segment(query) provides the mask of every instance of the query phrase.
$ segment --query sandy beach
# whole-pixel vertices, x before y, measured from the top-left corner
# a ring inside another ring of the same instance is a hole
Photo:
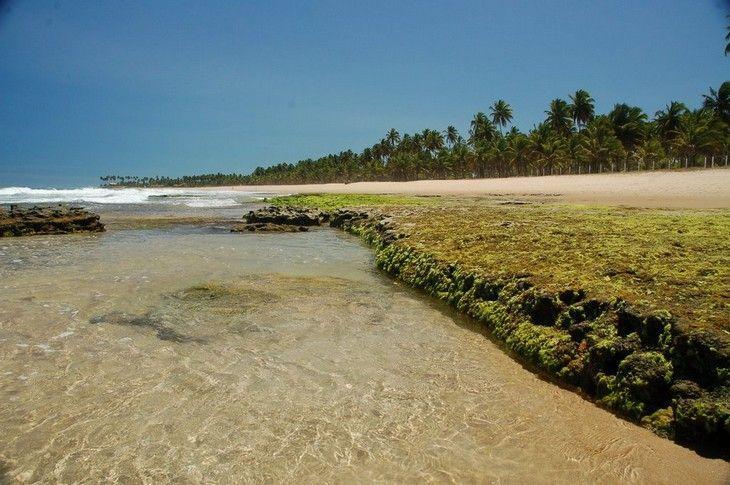
[[[269,192],[281,194],[303,193],[439,195],[460,196],[520,196],[539,197],[561,202],[659,208],[730,208],[730,169],[717,168],[704,170],[639,172],[607,174],[579,175],[452,180],[426,180],[407,182],[361,182],[349,184],[273,185],[255,186],[212,187],[208,190],[232,190]]]

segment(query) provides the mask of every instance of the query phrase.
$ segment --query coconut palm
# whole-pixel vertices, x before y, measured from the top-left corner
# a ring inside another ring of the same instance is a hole
[[[704,101],[703,106],[713,111],[717,117],[726,123],[730,123],[730,81],[724,81],[717,91],[710,87],[710,95],[703,95]]]
[[[511,165],[515,167],[517,175],[526,175],[530,152],[530,141],[527,136],[518,132],[508,138],[508,153]]]
[[[401,138],[400,135],[396,129],[392,128],[391,128],[386,135],[385,139],[386,141],[391,147],[395,148],[395,146],[399,143]]]
[[[645,134],[647,115],[638,107],[629,105],[624,103],[614,105],[613,110],[609,113],[608,117],[612,124],[616,137],[620,140],[627,152],[632,151],[637,144],[642,140]]]
[[[684,158],[685,166],[694,165],[695,160],[698,155],[707,154],[711,153],[718,139],[713,122],[713,115],[711,111],[704,109],[698,110],[686,113],[682,116],[672,144],[674,149],[678,155]]]
[[[656,164],[662,160],[665,156],[665,152],[661,140],[656,137],[651,137],[639,145],[632,154],[632,158],[635,160],[637,170],[647,169],[650,168],[653,170],[656,168]]]
[[[457,130],[453,125],[449,125],[444,133],[445,138],[450,147],[454,147],[457,142],[459,142],[460,138],[461,138]]]
[[[546,122],[557,134],[564,135],[568,135],[571,131],[573,122],[572,111],[567,101],[557,98],[550,102],[549,110],[545,111],[547,115]]]
[[[575,123],[580,131],[594,116],[594,100],[586,90],[580,89],[570,96],[572,116]]]
[[[688,112],[688,109],[684,103],[674,101],[666,106],[664,110],[660,110],[656,112],[654,121],[659,135],[664,143],[667,144],[673,139],[680,122],[681,117]]]
[[[581,133],[577,150],[580,158],[587,164],[588,172],[598,171],[601,172],[605,166],[613,166],[619,163],[626,155],[623,145],[614,132],[611,121],[606,117],[602,116],[596,118],[588,124],[585,130]]]
[[[508,103],[501,99],[499,99],[490,107],[491,117],[492,122],[499,127],[500,133],[503,127],[507,125],[512,119],[512,109]]]
[[[471,121],[470,136],[469,142],[475,146],[479,143],[489,141],[494,136],[495,132],[494,126],[483,112],[478,112]]]

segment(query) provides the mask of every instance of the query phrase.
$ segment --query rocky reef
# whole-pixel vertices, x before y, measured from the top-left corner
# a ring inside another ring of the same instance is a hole
[[[0,237],[9,237],[48,234],[62,234],[84,232],[101,232],[105,230],[99,216],[80,207],[62,205],[41,207],[37,206],[23,208],[11,204],[8,208],[0,207]]]
[[[237,224],[231,228],[231,232],[237,233],[248,232],[306,232],[309,230],[308,226],[291,225],[285,224],[279,224],[259,222],[255,223]]]
[[[288,207],[269,206],[264,208],[258,209],[250,212],[244,216],[244,223],[234,226],[230,232],[306,232],[310,226],[319,226],[329,220],[329,214],[326,212]]]
[[[605,301],[589,298],[589,289],[569,288],[550,293],[533,286],[528,275],[496,279],[433,256],[424,247],[408,244],[408,235],[387,215],[360,210],[340,209],[330,215],[331,226],[356,234],[376,250],[376,265],[397,279],[442,300],[483,324],[512,351],[555,378],[581,389],[600,404],[668,438],[727,454],[730,441],[730,346],[727,341],[708,331],[680,326],[670,313],[658,310],[644,315],[623,299]]]

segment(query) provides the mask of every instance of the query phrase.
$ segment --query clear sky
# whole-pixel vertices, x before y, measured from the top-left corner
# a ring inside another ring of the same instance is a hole
[[[98,175],[171,175],[224,171],[247,172],[255,166],[318,156],[348,148],[359,150],[379,140],[390,127],[407,132],[453,124],[464,133],[474,112],[485,111],[494,100],[502,97],[514,107],[514,123],[524,131],[542,119],[549,101],[584,87],[592,94],[601,113],[618,101],[639,105],[651,114],[673,99],[698,107],[702,94],[730,78],[730,57],[723,57],[725,26],[730,4],[716,0],[658,1],[382,1],[268,1],[0,0],[0,186],[75,186],[96,184]]]

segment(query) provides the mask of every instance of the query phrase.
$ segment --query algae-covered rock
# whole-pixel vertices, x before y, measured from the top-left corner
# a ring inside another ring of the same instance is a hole
[[[625,336],[631,333],[639,333],[642,326],[643,318],[640,313],[623,301],[619,301],[616,305],[617,325],[617,330],[620,335]]]
[[[610,374],[615,374],[618,370],[620,362],[631,354],[641,349],[641,341],[635,333],[625,337],[621,337],[616,334],[604,333],[594,327],[593,331],[587,335],[588,345],[587,370],[594,376],[599,373]]]
[[[249,212],[244,218],[248,224],[258,224],[256,223],[283,225],[306,226],[317,226],[321,224],[326,214],[319,211],[307,210],[290,207],[269,206],[268,207]]]
[[[625,389],[637,400],[653,406],[657,406],[668,401],[669,390],[673,375],[673,366],[660,352],[648,351],[650,352],[636,352],[623,359],[619,365],[616,382],[619,389]]]
[[[256,232],[306,232],[309,230],[307,226],[301,226],[285,224],[264,223],[258,222],[260,223],[255,223],[237,224],[231,228],[231,232],[235,233]]]
[[[714,443],[727,447],[730,442],[730,389],[722,388],[710,395],[694,399],[676,399],[673,405],[674,409],[676,437],[682,441],[701,442],[706,445]]]
[[[524,293],[522,300],[522,311],[529,315],[531,319],[535,324],[545,326],[551,326],[555,325],[558,316],[562,310],[563,306],[561,302],[556,298],[548,294],[531,290]]]
[[[563,304],[568,305],[572,305],[584,299],[586,295],[585,289],[578,289],[569,288],[559,292],[558,298]]]
[[[671,407],[657,409],[655,412],[649,415],[645,416],[641,419],[641,425],[646,428],[651,430],[658,435],[667,438],[672,438],[674,435],[674,413]]]
[[[451,261],[440,260],[422,247],[400,239],[398,226],[392,218],[347,210],[333,215],[332,224],[358,235],[376,249],[376,265],[406,283],[441,299],[480,322],[517,354],[564,381],[579,385],[604,405],[633,419],[662,436],[674,436],[691,439],[726,437],[728,428],[727,397],[718,397],[717,389],[730,378],[730,365],[726,342],[697,331],[678,331],[674,318],[668,312],[656,311],[647,315],[620,299],[608,301],[586,298],[586,291],[570,288],[552,293],[535,286],[530,275],[518,274],[493,279],[484,274],[467,270]]]
[[[330,215],[330,226],[334,228],[345,228],[354,224],[354,223],[368,219],[370,216],[369,212],[365,211],[360,211],[348,209],[339,209]],[[385,225],[378,228],[381,230],[385,229]]]
[[[695,381],[705,386],[728,385],[726,369],[730,369],[730,346],[727,341],[722,339],[716,335],[699,329],[676,332],[672,341],[671,354],[672,362],[676,369],[678,375]]]
[[[11,204],[9,212],[0,207],[0,237],[11,237],[46,234],[63,234],[83,232],[102,232],[106,229],[100,221],[100,217],[80,207],[75,207],[60,204],[56,206],[35,206],[27,208],[22,208]]]
[[[687,380],[677,380],[671,385],[670,392],[672,399],[696,399],[705,395],[705,391],[695,382]]]
[[[602,403],[635,419],[639,419],[667,405],[672,374],[672,367],[662,354],[655,352],[636,352],[621,361],[616,376],[601,373],[597,375],[596,393]]]

